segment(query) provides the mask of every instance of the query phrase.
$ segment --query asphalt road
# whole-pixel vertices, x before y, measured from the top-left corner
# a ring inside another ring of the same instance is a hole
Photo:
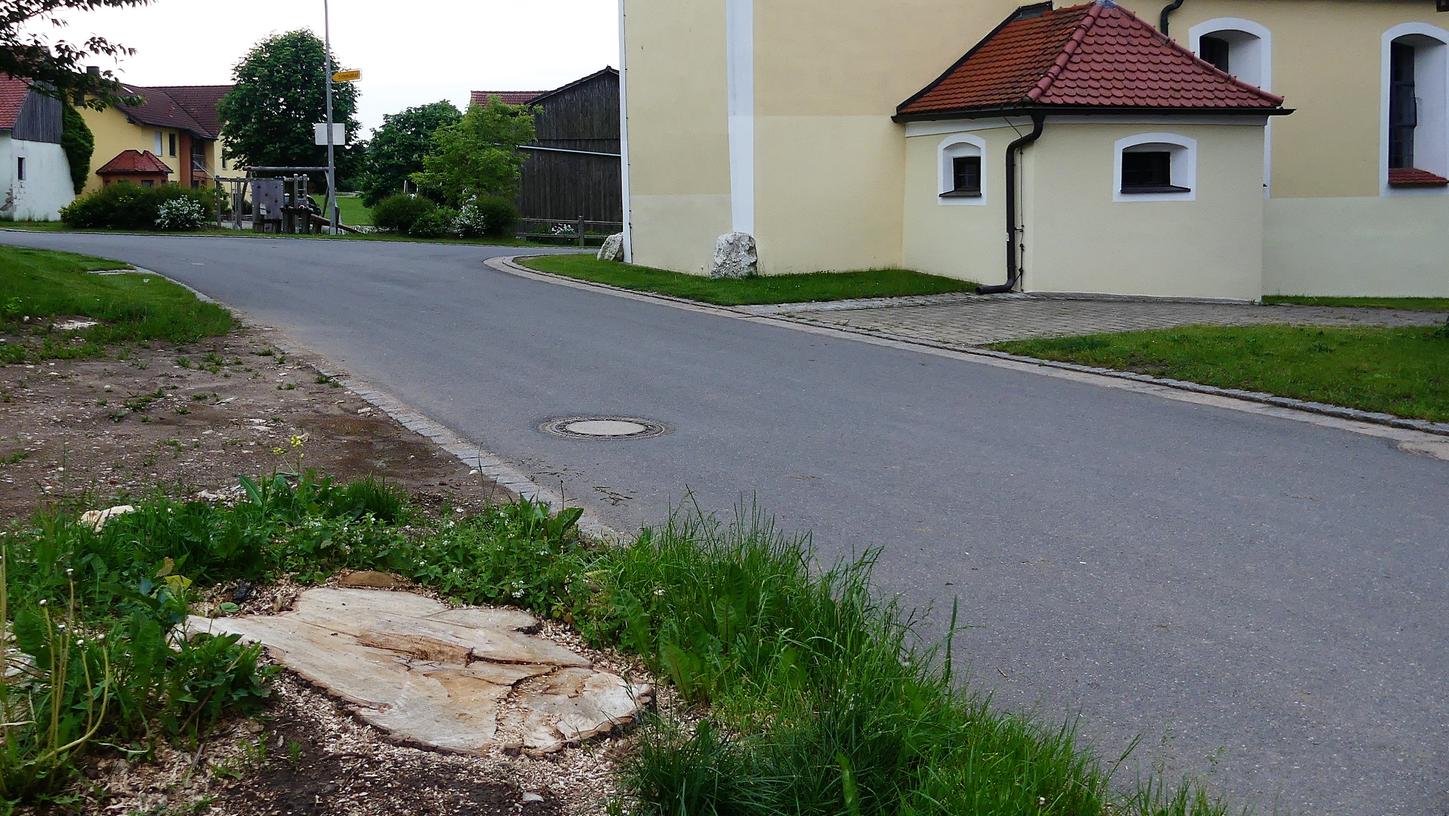
[[[1080,712],[1082,734],[1112,756],[1141,734],[1137,763],[1201,775],[1262,812],[1442,816],[1449,804],[1449,463],[1400,452],[1383,440],[1348,432],[676,309],[507,276],[482,266],[491,250],[474,247],[306,241],[0,233],[0,241],[123,258],[180,280],[271,325],[594,509],[617,528],[659,520],[688,488],[707,508],[726,508],[753,495],[788,528],[812,530],[823,559],[882,547],[878,585],[943,611],[959,596],[966,632],[956,646],[1003,705],[1032,708],[1054,720]],[[665,422],[672,434],[636,442],[577,442],[545,436],[535,429],[547,417],[593,413],[643,416]]]

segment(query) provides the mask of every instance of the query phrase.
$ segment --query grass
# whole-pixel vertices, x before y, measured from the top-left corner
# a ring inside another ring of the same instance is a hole
[[[1021,355],[1138,372],[1217,386],[1256,391],[1420,419],[1449,422],[1449,333],[1442,328],[1316,327],[1278,326],[1236,327],[1197,326],[1163,330],[1006,342],[992,348]]]
[[[1273,305],[1292,305],[1371,308],[1437,312],[1449,312],[1449,298],[1413,297],[1344,297],[1322,296],[1278,296],[1264,296],[1263,303]]]
[[[151,497],[95,534],[59,510],[12,534],[7,616],[23,646],[54,625],[35,625],[41,609],[72,608],[70,631],[108,631],[107,643],[121,643],[108,658],[75,658],[91,672],[65,701],[70,723],[55,739],[72,744],[59,760],[45,748],[40,717],[26,718],[14,751],[0,755],[0,799],[34,804],[64,788],[85,753],[145,752],[153,741],[198,735],[225,716],[252,710],[266,697],[266,679],[251,651],[226,638],[186,645],[167,640],[163,623],[184,614],[186,601],[202,588],[290,575],[304,583],[319,581],[344,567],[397,571],[455,602],[517,605],[572,624],[589,642],[633,651],[691,701],[709,704],[709,718],[696,728],[655,715],[644,723],[640,749],[625,762],[618,812],[638,816],[674,814],[801,814],[1043,816],[1219,816],[1227,811],[1194,785],[1166,786],[1157,776],[1135,785],[1114,781],[1114,767],[1078,743],[1071,723],[1051,725],[1001,711],[955,676],[950,641],[935,649],[918,645],[916,617],[870,592],[874,553],[819,570],[808,539],[780,535],[760,513],[742,513],[728,525],[690,511],[617,547],[594,548],[577,535],[578,510],[555,514],[529,501],[494,507],[472,517],[426,516],[390,487],[373,479],[339,485],[311,474],[243,480],[246,498],[232,507]],[[47,755],[51,765],[42,780],[29,773]],[[40,688],[55,688],[51,669],[37,679]]]
[[[139,273],[96,275],[91,272],[123,268],[127,264],[89,256],[5,246],[0,246],[0,267],[7,271],[0,278],[0,333],[19,338],[0,345],[0,363],[102,356],[109,345],[161,340],[182,343],[227,333],[234,327],[233,317],[224,308],[200,301],[191,291],[157,276]],[[96,327],[64,332],[51,329],[50,318],[83,317],[101,321]]]
[[[372,226],[372,216],[370,208],[364,205],[361,196],[357,194],[338,193],[338,204],[341,223],[350,226]],[[312,199],[323,212],[325,217],[326,205],[325,196],[313,194]]]
[[[896,269],[765,276],[744,279],[724,280],[608,261],[582,254],[534,257],[520,260],[521,264],[538,271],[635,290],[727,306],[793,303],[975,291],[976,283]]]

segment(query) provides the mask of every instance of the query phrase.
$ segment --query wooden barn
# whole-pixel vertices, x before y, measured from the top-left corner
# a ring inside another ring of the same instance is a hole
[[[581,218],[590,223],[589,231],[607,231],[607,225],[622,223],[621,138],[619,100],[620,86],[619,71],[607,68],[553,90],[541,92],[473,91],[472,104],[481,104],[493,96],[511,104],[528,104],[536,107],[536,142],[523,148],[530,154],[523,170],[519,199],[522,218],[537,222],[573,223]]]

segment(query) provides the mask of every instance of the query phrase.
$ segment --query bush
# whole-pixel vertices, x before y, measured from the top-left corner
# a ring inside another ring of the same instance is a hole
[[[454,220],[452,232],[460,238],[476,238],[481,237],[488,233],[489,221],[481,206],[479,206],[477,198],[473,196],[459,211],[458,217]]]
[[[181,197],[162,202],[159,207],[155,224],[157,229],[164,231],[189,231],[199,229],[205,222],[207,216],[199,201],[188,197]]]
[[[481,214],[487,226],[485,234],[491,237],[514,237],[520,216],[519,210],[513,201],[499,196],[478,196],[470,202],[470,206],[475,207]]]
[[[174,185],[143,187],[124,182],[110,185],[80,198],[61,210],[61,221],[74,228],[99,228],[149,230],[156,229],[162,205],[170,201],[185,200],[193,203],[203,216],[213,210],[215,191],[184,189]]]
[[[75,108],[69,105],[62,105],[63,127],[61,145],[68,159],[75,194],[80,194],[87,182],[94,150],[94,136],[81,115]]]
[[[421,238],[438,238],[447,237],[453,234],[454,225],[459,217],[458,211],[448,207],[435,206],[418,218],[407,232],[409,236]]]
[[[400,234],[409,234],[419,219],[437,207],[433,202],[425,198],[401,194],[385,197],[372,208],[373,224],[377,229]]]

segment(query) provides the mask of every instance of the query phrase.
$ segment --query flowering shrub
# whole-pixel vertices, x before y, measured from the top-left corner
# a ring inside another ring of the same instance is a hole
[[[489,221],[487,214],[479,204],[476,196],[470,198],[461,208],[453,222],[453,233],[459,237],[466,238],[476,238],[481,237],[488,233]]]
[[[565,223],[556,223],[551,228],[551,232],[554,236],[561,237],[576,237],[577,232],[574,225]]]
[[[164,201],[157,207],[156,228],[163,231],[188,231],[200,228],[206,220],[206,214],[200,202],[192,198],[182,197]]]

